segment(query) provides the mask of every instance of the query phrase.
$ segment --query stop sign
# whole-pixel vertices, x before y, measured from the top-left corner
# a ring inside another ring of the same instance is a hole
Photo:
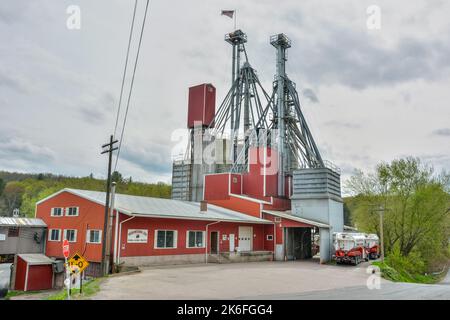
[[[66,238],[63,242],[63,254],[65,258],[68,258],[69,256],[69,243],[67,239]]]

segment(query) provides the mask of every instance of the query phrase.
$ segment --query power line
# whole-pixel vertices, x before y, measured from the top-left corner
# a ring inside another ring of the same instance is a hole
[[[116,135],[117,128],[120,112],[122,99],[125,80],[127,69],[128,62],[129,58],[129,52],[130,50],[133,31],[137,5],[137,0],[135,0],[134,10],[133,13],[132,20],[129,37],[125,63],[122,80],[120,94],[117,113],[114,130],[114,138]]]
[[[114,170],[115,171],[116,171],[122,145],[124,133],[129,107],[130,102],[133,88],[135,75],[139,56],[142,41],[145,24],[148,9],[150,0],[147,0],[145,10],[144,16],[141,28],[139,42],[136,55],[131,83],[127,101],[126,110],[125,114],[121,133],[118,150],[115,163]]]

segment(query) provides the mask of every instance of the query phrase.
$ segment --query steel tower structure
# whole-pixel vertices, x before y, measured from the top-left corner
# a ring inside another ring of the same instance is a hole
[[[268,114],[272,109],[271,98],[263,88],[255,70],[250,65],[244,44],[248,41],[245,33],[240,30],[237,30],[225,36],[225,41],[232,45],[232,81],[231,86],[219,108],[216,113],[214,124],[214,130],[212,134],[215,138],[222,137],[227,134],[227,128],[230,127],[230,135],[229,139],[231,143],[230,154],[229,158],[234,170],[243,170],[248,160],[248,148],[252,142],[256,142],[253,138],[262,129],[268,129],[270,123],[268,120]],[[239,135],[243,136],[243,141],[239,142]],[[242,60],[241,53],[245,54]]]
[[[248,151],[251,146],[268,146],[278,151],[278,196],[282,197],[286,196],[285,187],[286,176],[291,175],[295,169],[306,168],[321,168],[325,166],[302,112],[300,102],[295,83],[289,79],[286,73],[287,49],[291,47],[291,40],[285,34],[278,34],[270,37],[270,42],[276,49],[276,73],[271,96],[266,92],[259,79],[256,71],[249,62],[245,46],[248,36],[241,30],[237,30],[224,36],[225,41],[232,45],[232,77],[231,86],[215,114],[214,119],[208,126],[192,130],[189,144],[184,160],[178,163],[174,162],[173,171],[173,176],[177,175],[177,182],[181,187],[174,188],[173,197],[185,200],[199,201],[202,193],[202,176],[207,173],[222,172],[245,172],[248,167]],[[205,136],[208,141],[216,143],[216,151],[219,142],[226,143],[223,162],[206,165],[202,159],[198,165],[194,165],[195,156],[193,152],[193,145],[202,145],[202,149],[206,148]]]
[[[276,48],[276,74],[273,89],[273,96],[275,97],[276,105],[272,128],[277,129],[276,145],[278,152],[278,196],[285,196],[285,177],[294,169],[307,167],[311,168],[324,167],[324,163],[301,110],[300,102],[296,88],[295,83],[290,80],[286,73],[287,49],[291,47],[291,41],[285,34],[278,34],[270,37],[270,44]]]

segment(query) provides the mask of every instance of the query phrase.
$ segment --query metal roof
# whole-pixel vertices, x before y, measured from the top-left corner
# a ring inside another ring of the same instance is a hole
[[[293,215],[292,214],[290,210],[284,211],[264,210],[263,209],[263,213],[265,213],[273,215],[284,218],[303,223],[315,226],[322,228],[328,228],[331,227],[327,224],[326,224],[312,220],[303,218]]]
[[[114,208],[123,213],[130,215],[146,217],[176,218],[196,220],[226,221],[233,222],[273,224],[271,221],[262,219],[238,212],[217,206],[208,203],[206,212],[200,212],[200,203],[169,199],[120,194],[116,193],[114,203]],[[66,191],[79,196],[98,203],[105,206],[105,192],[66,188],[60,191],[62,192]]]
[[[30,265],[42,265],[51,264],[55,261],[51,259],[43,254],[19,254],[17,255]]]
[[[17,217],[19,218],[13,217],[0,217],[0,226],[22,227],[45,227],[47,226],[43,220],[42,219],[32,218],[23,218]]]

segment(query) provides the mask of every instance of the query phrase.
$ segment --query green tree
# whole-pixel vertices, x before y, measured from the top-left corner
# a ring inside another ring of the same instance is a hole
[[[123,177],[121,173],[117,171],[115,171],[111,174],[111,178],[113,182],[120,183],[124,182]]]
[[[432,168],[422,164],[420,159],[409,157],[404,159],[394,160],[390,164],[384,163],[378,165],[375,173],[366,175],[359,171],[350,178],[346,185],[347,189],[353,192],[355,205],[352,214],[352,218],[360,229],[369,232],[375,232],[379,234],[379,216],[373,209],[382,205],[386,210],[384,216],[384,238],[385,248],[387,253],[397,250],[399,254],[404,257],[416,252],[424,259],[430,261],[437,252],[448,252],[448,244],[450,224],[449,211],[450,197],[447,189],[448,174],[443,174],[439,176],[434,175]]]
[[[18,182],[12,181],[7,183],[3,191],[2,196],[6,205],[6,210],[8,215],[11,215],[13,210],[16,208],[20,208],[22,200],[22,196],[24,192],[24,188],[22,186],[20,182]]]
[[[0,178],[0,197],[2,194],[4,189],[6,184],[5,184],[4,180]]]

